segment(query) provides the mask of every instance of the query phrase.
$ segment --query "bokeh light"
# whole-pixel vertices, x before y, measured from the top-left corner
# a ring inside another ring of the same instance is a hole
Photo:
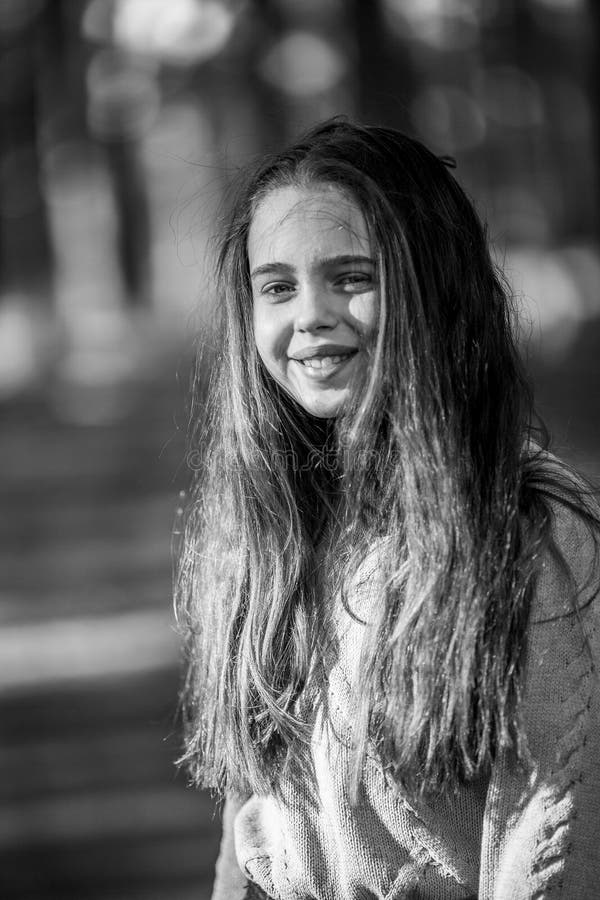
[[[411,106],[411,116],[417,130],[424,141],[430,143],[437,149],[452,153],[475,148],[484,140],[486,132],[486,121],[481,107],[478,102],[465,91],[459,88],[436,83],[425,88],[416,95]]]
[[[480,4],[474,0],[383,0],[387,25],[400,36],[419,41],[428,46],[440,50],[463,51],[475,46],[479,36],[481,16]]]
[[[167,3],[162,0],[117,0],[114,22],[114,34],[116,42],[134,52],[153,55],[168,63],[185,66],[211,58],[223,48],[231,36],[236,21],[232,6],[218,0],[171,0]]]
[[[113,48],[107,47],[96,52],[91,59],[87,73],[87,84],[89,100],[88,111],[88,120],[91,131],[101,138],[127,138],[138,137],[148,131],[156,121],[160,107],[160,96],[154,67],[120,52]]]
[[[479,74],[477,80],[477,94],[487,117],[500,125],[512,128],[529,128],[541,124],[544,116],[543,102],[539,86],[532,77],[515,66],[499,66],[483,69]]]
[[[343,78],[346,71],[346,63],[341,53],[328,41],[313,33],[297,30],[285,35],[270,48],[260,68],[264,78],[274,86],[293,97],[307,97],[330,90]]]

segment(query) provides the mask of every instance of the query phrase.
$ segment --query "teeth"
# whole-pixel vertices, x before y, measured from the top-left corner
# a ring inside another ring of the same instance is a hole
[[[345,355],[318,357],[307,358],[301,361],[306,366],[310,368],[320,369],[330,367],[347,359],[349,354]]]

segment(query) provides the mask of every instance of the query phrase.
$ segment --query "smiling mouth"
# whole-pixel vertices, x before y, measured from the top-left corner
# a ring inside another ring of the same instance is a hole
[[[338,371],[342,366],[356,355],[356,350],[345,354],[338,354],[327,356],[316,356],[293,360],[306,370],[306,374],[310,374],[313,377],[325,377]]]
[[[330,368],[343,362],[350,358],[354,353],[348,353],[348,354],[317,357],[311,357],[298,361],[303,365],[309,368],[318,369],[325,369]]]

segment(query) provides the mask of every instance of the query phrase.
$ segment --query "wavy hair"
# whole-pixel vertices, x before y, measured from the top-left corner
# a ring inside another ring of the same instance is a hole
[[[448,165],[417,141],[394,130],[333,119],[314,128],[297,143],[248,172],[223,230],[217,267],[219,311],[218,348],[204,414],[194,419],[190,442],[204,460],[195,474],[176,579],[176,601],[190,659],[184,695],[187,761],[195,781],[205,786],[261,792],[277,790],[283,773],[303,767],[309,758],[310,712],[323,690],[333,591],[340,590],[351,608],[349,585],[372,546],[381,547],[382,591],[373,620],[365,630],[361,692],[354,728],[354,786],[370,741],[393,776],[413,793],[448,790],[486,770],[500,746],[520,748],[518,710],[529,607],[542,553],[551,541],[549,496],[568,497],[573,509],[583,505],[572,481],[552,473],[530,443],[534,423],[531,396],[514,339],[510,294],[490,256],[485,228]],[[253,336],[251,291],[246,244],[254,210],[265,194],[282,186],[336,185],[362,209],[378,260],[380,319],[367,372],[351,404],[335,422],[310,418],[270,377],[258,355]]]

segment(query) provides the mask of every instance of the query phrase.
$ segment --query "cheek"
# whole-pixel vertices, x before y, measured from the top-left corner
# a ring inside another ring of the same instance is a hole
[[[269,368],[283,356],[285,356],[285,350],[287,346],[284,330],[270,309],[267,314],[264,310],[255,308],[253,320],[255,344],[259,355],[265,364]]]
[[[269,342],[268,335],[268,321],[260,309],[255,304],[253,311],[253,326],[255,343],[260,356],[263,357]]]
[[[375,332],[377,328],[379,316],[379,297],[377,292],[366,292],[353,297],[349,304],[349,311],[354,320],[355,320],[362,335],[369,335]]]

